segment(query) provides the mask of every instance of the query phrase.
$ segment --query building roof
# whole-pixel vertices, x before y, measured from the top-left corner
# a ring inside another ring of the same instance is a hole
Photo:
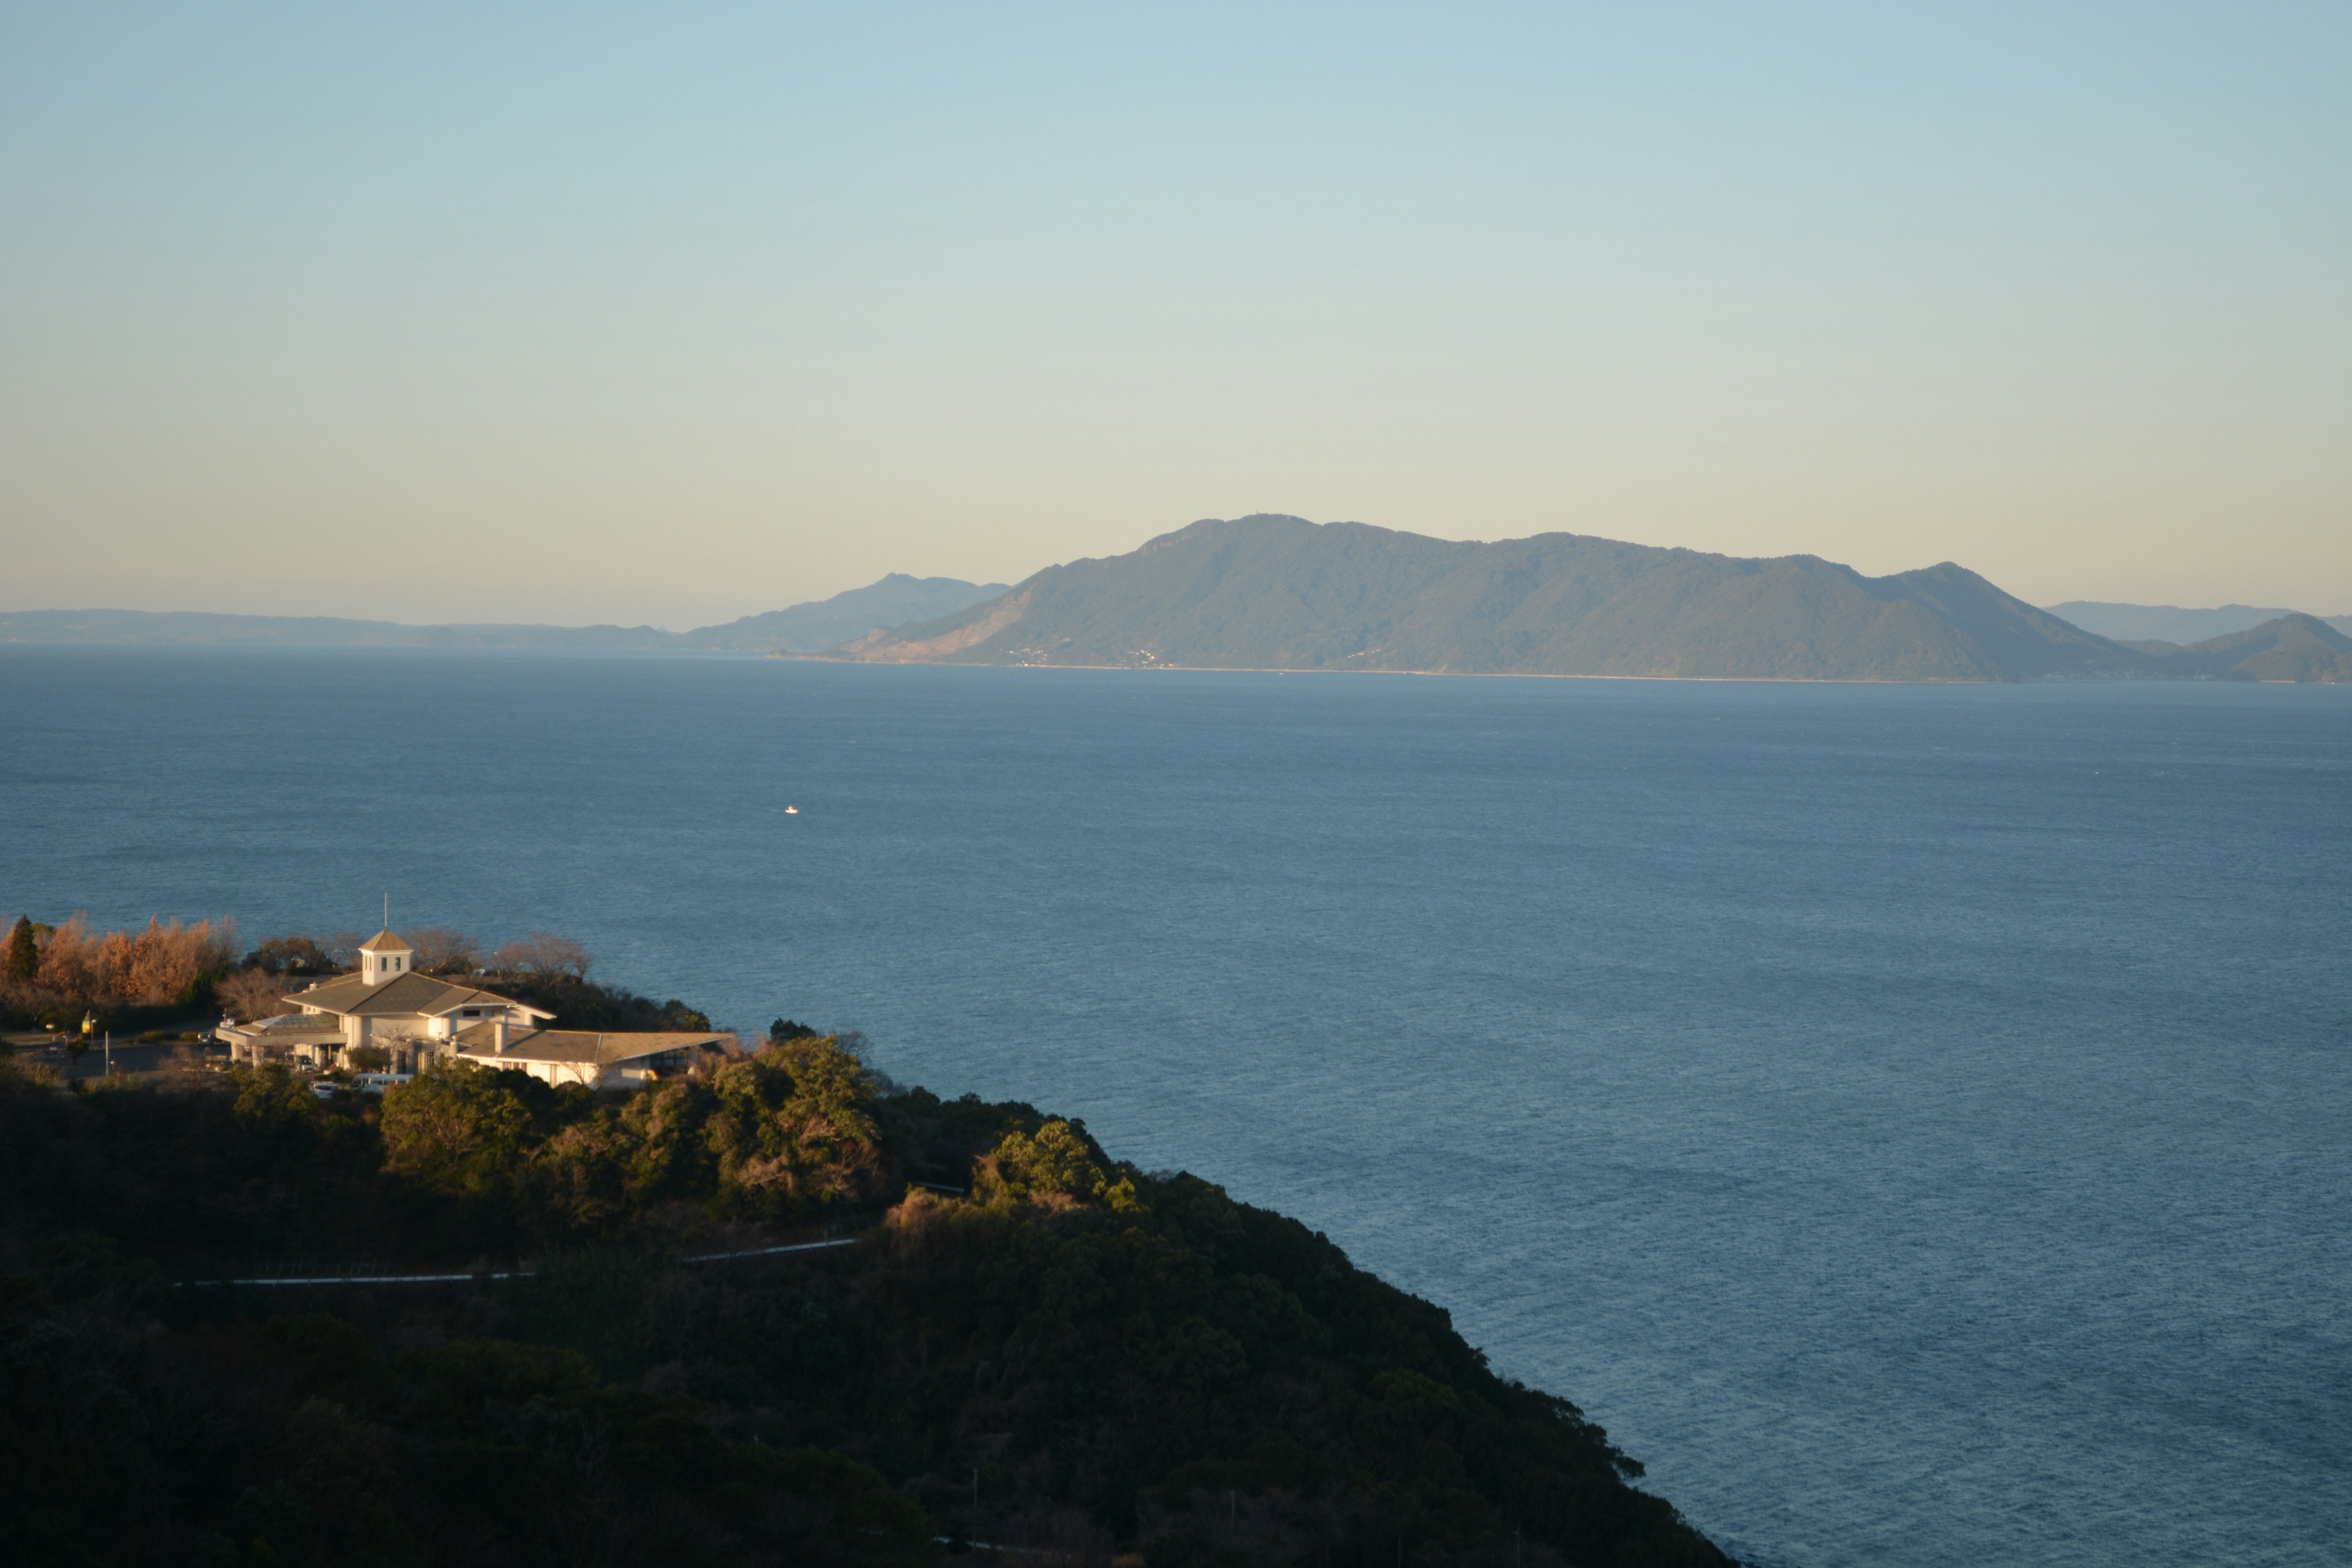
[[[305,1009],[347,1016],[443,1016],[467,1005],[488,1005],[518,1010],[536,1018],[551,1018],[553,1015],[499,995],[411,971],[372,985],[357,974],[342,975],[293,994],[287,1000]]]
[[[465,1058],[488,1063],[537,1063],[611,1067],[666,1052],[718,1045],[728,1037],[720,1033],[631,1032],[609,1033],[562,1030],[510,1031],[504,1053],[496,1050],[494,1024],[483,1023],[462,1029],[454,1037],[457,1052]]]
[[[289,1037],[298,1035],[332,1035],[341,1033],[341,1020],[335,1016],[295,1014],[276,1016],[242,1025],[223,1025],[225,1031],[248,1036]]]
[[[415,950],[387,928],[360,945],[359,951],[372,952],[409,952]]]

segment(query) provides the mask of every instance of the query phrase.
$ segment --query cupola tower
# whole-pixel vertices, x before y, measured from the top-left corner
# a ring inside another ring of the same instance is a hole
[[[413,958],[413,949],[387,929],[362,943],[359,950],[361,977],[364,984],[374,985],[395,978],[409,972]]]

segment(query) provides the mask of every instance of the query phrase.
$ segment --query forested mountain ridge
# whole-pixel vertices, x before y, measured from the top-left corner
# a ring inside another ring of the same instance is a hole
[[[2184,647],[2250,629],[2301,612],[2281,607],[2264,608],[2233,603],[2206,609],[2095,601],[2070,601],[2042,607],[2084,630],[2131,646],[2151,640]],[[2352,634],[2352,615],[2316,616],[2338,632]]]
[[[2322,618],[2299,613],[2287,615],[2248,629],[2211,638],[2182,647],[2158,641],[2139,642],[2133,647],[2155,658],[2165,672],[2180,678],[2306,683],[2352,681],[2352,638]]]
[[[1560,533],[1491,542],[1444,541],[1352,523],[1315,524],[1297,518],[1265,515],[1195,522],[1125,555],[1070,563],[1038,573],[1001,600],[848,644],[841,656],[877,662],[956,662],[1789,679],[1979,681],[2159,673],[2147,657],[2078,629],[1953,563],[1874,579],[1819,557],[1738,558]]]
[[[1132,1552],[1150,1568],[1245,1564],[1724,1567],[1726,1558],[1630,1479],[1641,1471],[1568,1403],[1496,1376],[1438,1310],[1362,1273],[1328,1239],[1186,1174],[1149,1174],[1108,1157],[1077,1122],[887,1085],[837,1044],[781,1022],[763,1049],[634,1093],[600,1095],[465,1065],[368,1100],[323,1104],[280,1069],[182,1070],[169,1087],[67,1093],[0,1065],[0,1502],[23,1560],[140,1564],[917,1564],[938,1555],[933,1535],[1031,1546],[1074,1568]],[[526,1279],[278,1289],[212,1283],[296,1258],[307,1273],[521,1267]],[[714,1260],[706,1256],[830,1232],[848,1244],[815,1253]]]

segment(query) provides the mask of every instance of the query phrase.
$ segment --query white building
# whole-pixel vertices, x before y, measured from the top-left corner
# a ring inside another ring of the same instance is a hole
[[[462,1029],[457,1037],[454,1055],[489,1067],[520,1068],[553,1084],[577,1083],[592,1088],[632,1088],[682,1070],[703,1047],[718,1045],[724,1037],[705,1033],[637,1032],[607,1033],[542,1029],[514,1031],[500,1020]]]
[[[251,1064],[280,1059],[332,1068],[352,1049],[369,1045],[385,1048],[394,1072],[414,1072],[437,1059],[463,1059],[524,1070],[549,1082],[614,1087],[637,1084],[683,1068],[702,1047],[719,1045],[726,1037],[716,1033],[598,1033],[544,1029],[555,1015],[489,992],[414,972],[414,950],[387,930],[361,945],[359,971],[318,984],[286,999],[298,1011],[243,1026],[224,1025],[216,1033],[230,1046],[231,1060]]]

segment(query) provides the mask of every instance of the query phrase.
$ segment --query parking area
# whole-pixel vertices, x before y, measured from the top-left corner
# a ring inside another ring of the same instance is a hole
[[[150,1032],[171,1037],[161,1040],[151,1038],[114,1042],[110,1050],[102,1037],[79,1053],[74,1050],[75,1037],[62,1033],[26,1032],[0,1037],[14,1061],[23,1067],[41,1066],[66,1081],[102,1080],[110,1075],[121,1079],[162,1072],[174,1051],[185,1049],[209,1064],[226,1064],[226,1048],[210,1042],[208,1030],[192,1028]]]

